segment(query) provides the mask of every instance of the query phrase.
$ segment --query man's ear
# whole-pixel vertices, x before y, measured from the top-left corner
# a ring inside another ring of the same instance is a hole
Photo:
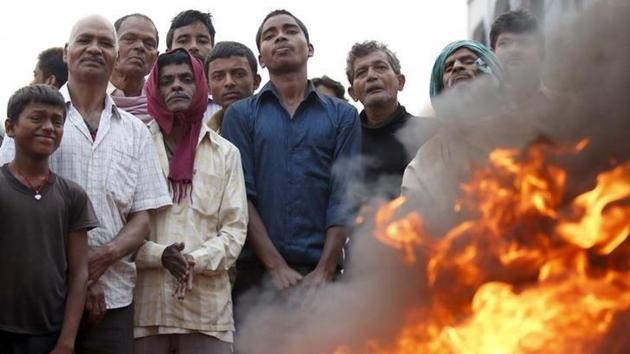
[[[258,61],[261,67],[261,68],[265,68],[266,67],[263,60],[262,61],[262,57],[259,53],[258,57]]]
[[[14,133],[14,128],[15,122],[11,119],[7,117],[5,120],[4,124],[5,126],[5,132],[6,136],[13,138],[15,134]]]
[[[308,45],[309,52],[308,50],[308,58],[313,57],[314,53],[314,47],[310,42]]]
[[[398,84],[398,91],[402,91],[406,82],[406,78],[404,74],[399,74],[398,76],[397,74]]]
[[[261,76],[258,74],[257,73],[254,77],[254,91],[255,91],[259,88],[261,81]]]
[[[353,86],[349,86],[348,88],[348,92],[351,98],[356,102],[358,101],[358,97],[355,93]]]
[[[44,83],[50,86],[53,86],[58,88],[57,83],[56,76],[54,75],[49,75],[44,81]]]

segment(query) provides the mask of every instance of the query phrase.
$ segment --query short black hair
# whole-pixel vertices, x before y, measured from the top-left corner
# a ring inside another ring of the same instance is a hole
[[[37,103],[49,105],[63,109],[65,119],[67,110],[64,97],[54,88],[45,84],[33,84],[19,89],[9,98],[7,109],[7,118],[12,121],[16,122],[26,106],[31,103]]]
[[[283,9],[277,9],[267,14],[266,16],[260,25],[256,34],[256,42],[257,48],[260,52],[260,46],[262,34],[262,30],[265,23],[269,18],[280,15],[287,15],[291,17],[295,20],[297,24],[304,34],[306,39],[307,43],[310,44],[310,40],[308,31],[304,23],[298,18],[288,11]]]
[[[501,33],[531,33],[537,35],[541,48],[544,48],[544,36],[539,27],[538,21],[535,16],[525,9],[522,8],[504,13],[497,17],[491,26],[490,37],[490,46],[492,50],[496,50],[496,42]]]
[[[312,82],[315,87],[322,86],[326,87],[334,91],[336,97],[345,100],[345,89],[343,85],[339,82],[325,75],[320,78],[312,78]]]
[[[171,49],[174,33],[174,31],[178,28],[186,26],[193,24],[197,22],[201,22],[207,29],[210,36],[210,42],[214,47],[214,41],[216,32],[214,27],[212,23],[212,15],[208,12],[206,13],[191,9],[183,11],[178,14],[172,19],[171,24],[167,33],[166,42],[167,49]]]
[[[352,86],[354,78],[354,69],[353,65],[357,58],[362,58],[374,52],[381,51],[387,56],[388,62],[395,74],[400,75],[401,73],[401,64],[395,53],[389,49],[386,45],[380,42],[372,40],[356,43],[352,47],[348,55],[346,62],[346,73],[348,81]]]
[[[158,69],[161,69],[163,66],[175,64],[188,64],[192,67],[191,59],[189,53],[184,49],[178,49],[163,54],[159,56],[157,61]]]
[[[159,34],[157,28],[154,23],[152,19],[145,15],[140,13],[133,13],[124,16],[120,18],[115,21],[114,26],[118,37],[118,32],[123,22],[127,19],[132,17],[136,17],[144,19],[150,23],[155,28],[156,45],[159,46]]]
[[[63,59],[63,48],[59,47],[52,47],[41,52],[38,56],[38,61],[37,66],[42,73],[44,79],[48,78],[49,76],[54,75],[56,79],[56,87],[59,88],[67,82],[68,70],[67,65]]]
[[[232,41],[223,41],[217,43],[209,53],[204,62],[204,70],[207,80],[208,78],[208,74],[207,72],[209,64],[216,59],[225,59],[236,56],[237,57],[243,57],[247,59],[253,75],[257,75],[257,70],[258,68],[256,59],[252,51],[248,47],[241,43]]]

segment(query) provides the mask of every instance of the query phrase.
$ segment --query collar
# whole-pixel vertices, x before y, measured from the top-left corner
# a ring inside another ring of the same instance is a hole
[[[363,127],[369,129],[378,129],[386,127],[395,122],[398,121],[408,115],[408,114],[404,106],[397,102],[397,108],[384,120],[380,124],[376,125],[369,125],[367,122],[367,116],[365,110],[362,110],[360,114],[360,119]]]
[[[270,79],[263,87],[259,92],[256,99],[257,103],[264,97],[275,97],[280,102],[280,96],[277,89]],[[324,95],[319,93],[315,88],[311,80],[307,80],[307,89],[305,97],[303,101],[310,99],[314,99],[318,101],[322,104],[324,104]]]
[[[105,96],[105,100],[104,111],[111,110],[112,116],[117,117],[115,118],[122,119],[121,115],[115,103],[109,94],[106,92]],[[65,83],[59,90],[63,97],[68,109],[72,104],[71,97],[69,92],[68,83]]]
[[[216,147],[219,145],[216,141],[216,137],[219,134],[214,131],[206,124],[201,124],[200,132],[197,143],[197,148],[201,144],[204,139],[207,138],[208,142],[212,145]],[[163,139],[163,134],[158,123],[153,119],[147,126],[151,134],[152,135],[157,136],[161,139]]]

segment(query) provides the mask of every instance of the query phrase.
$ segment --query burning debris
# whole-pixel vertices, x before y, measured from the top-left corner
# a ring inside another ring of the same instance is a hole
[[[436,221],[435,213],[419,213],[413,200],[398,199],[388,204],[366,208],[353,240],[350,261],[342,280],[319,289],[298,289],[281,299],[262,295],[240,330],[242,352],[255,354],[430,354],[630,353],[630,342],[630,228],[630,103],[627,99],[630,85],[626,59],[630,54],[629,29],[630,5],[603,2],[572,24],[558,27],[556,38],[550,40],[549,64],[546,84],[573,97],[558,109],[542,113],[530,106],[509,119],[474,120],[464,114],[450,122],[467,135],[475,134],[491,148],[474,150],[481,157],[461,187],[461,193],[445,203],[457,217],[436,230],[430,226]],[[432,201],[423,207],[439,209]],[[547,139],[532,139],[543,134]]]
[[[558,154],[559,150],[544,143],[535,143],[521,156],[517,150],[496,150],[491,153],[489,167],[476,170],[472,181],[463,186],[464,194],[459,207],[474,216],[455,227],[443,237],[435,238],[428,236],[423,229],[421,216],[413,212],[396,219],[394,215],[403,203],[399,199],[381,207],[376,215],[385,215],[385,219],[376,218],[374,234],[383,242],[399,250],[406,265],[415,262],[414,250],[427,255],[420,267],[425,269],[431,299],[426,306],[409,309],[406,323],[394,343],[384,344],[369,340],[357,347],[342,346],[334,354],[499,353],[603,353],[601,340],[609,333],[620,316],[627,316],[630,309],[630,271],[624,258],[630,250],[630,163],[615,166],[599,175],[595,189],[578,196],[565,207],[563,201],[566,171],[550,162],[548,156]],[[615,339],[620,353],[630,351],[630,340],[620,337]],[[571,149],[577,151],[584,147],[585,141]]]

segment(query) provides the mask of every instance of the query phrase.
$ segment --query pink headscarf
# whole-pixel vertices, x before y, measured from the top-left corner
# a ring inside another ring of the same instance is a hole
[[[158,58],[150,73],[146,88],[148,111],[158,124],[163,132],[170,135],[175,119],[184,129],[184,134],[177,144],[170,166],[170,171],[168,177],[173,194],[173,201],[179,203],[188,193],[192,184],[193,168],[196,148],[200,132],[202,121],[208,102],[208,89],[205,80],[203,65],[200,60],[191,55],[184,49],[176,49],[176,50],[162,54]],[[196,90],[193,95],[190,107],[185,111],[174,113],[168,110],[164,98],[159,90],[159,58],[172,54],[177,51],[184,51],[189,58],[196,84]]]

